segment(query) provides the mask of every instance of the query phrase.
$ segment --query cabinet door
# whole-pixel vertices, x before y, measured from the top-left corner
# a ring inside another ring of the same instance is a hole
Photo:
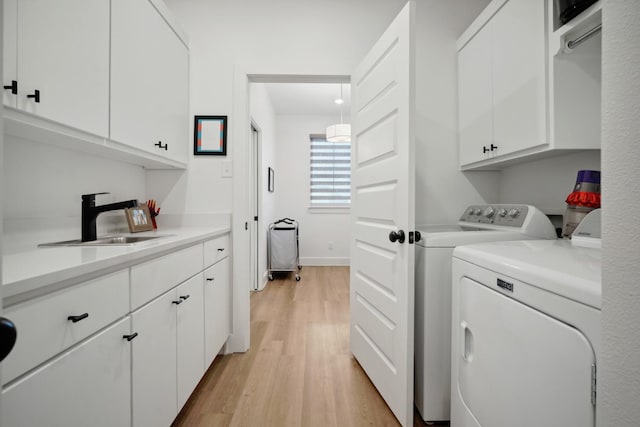
[[[188,52],[186,47],[151,4],[145,0],[112,0],[111,104],[111,120],[110,139],[137,147],[142,150],[186,162],[188,141]],[[167,150],[154,146],[160,142]]]
[[[459,108],[459,157],[461,166],[488,158],[488,154],[485,149],[490,147],[493,142],[492,83],[491,32],[490,23],[479,31],[458,54],[458,86]]]
[[[205,364],[207,368],[213,361],[228,338],[230,331],[230,301],[229,278],[228,270],[229,268],[229,259],[225,258],[208,269],[204,272],[205,324]]]
[[[525,0],[509,0],[491,21],[493,37],[493,117],[494,127],[493,134],[494,144],[498,147],[496,155],[502,155],[548,143],[546,124],[546,105],[545,44],[545,2]]]
[[[177,287],[177,298],[183,302],[178,306],[177,315],[177,385],[178,411],[184,405],[203,375],[205,370],[204,359],[204,301],[203,274],[201,273]]]
[[[3,0],[2,4],[3,6],[3,86],[10,86],[13,80],[17,82],[17,0]],[[11,90],[5,89],[3,92],[3,104],[12,107],[16,108],[17,96]]]
[[[17,70],[19,89],[17,107],[46,118],[101,136],[108,135],[109,72],[109,2],[102,0],[29,0],[18,2],[17,45]],[[40,102],[26,97],[33,94],[39,90]]]
[[[130,318],[128,317],[59,356],[3,390],[0,426],[22,427],[43,426],[52,425],[69,427],[100,426],[108,427],[117,426],[129,426],[131,418],[131,344],[122,338],[130,332]]]
[[[175,303],[177,290],[173,289],[132,314],[132,331],[139,334],[132,342],[132,379],[133,425],[137,427],[170,425],[177,413],[176,356],[176,311],[178,307]]]

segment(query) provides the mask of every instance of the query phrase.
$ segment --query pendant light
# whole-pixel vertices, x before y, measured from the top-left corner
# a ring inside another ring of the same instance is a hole
[[[342,105],[344,104],[343,91],[343,86],[341,83],[340,88],[340,98],[335,100],[335,103],[340,105],[340,124],[331,125],[326,128],[326,140],[330,142],[349,142],[351,139],[351,125],[343,123],[343,109]]]

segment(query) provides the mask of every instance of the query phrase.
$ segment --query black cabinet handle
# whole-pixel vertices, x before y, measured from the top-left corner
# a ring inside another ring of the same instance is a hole
[[[33,94],[29,94],[28,93],[27,98],[33,98],[36,103],[40,103],[40,92],[39,90],[35,90]]]
[[[187,295],[181,296],[180,295],[180,299],[184,300],[183,301],[188,299],[189,297],[190,299],[190,295],[188,293]]]
[[[498,146],[496,146],[493,144],[491,144],[490,147],[490,151],[492,151],[497,150]]]
[[[8,319],[0,317],[0,362],[10,353],[13,348],[16,341],[17,335],[17,330],[14,323]]]
[[[206,278],[206,280],[212,282],[210,281],[214,281],[214,278]]]
[[[218,248],[217,250],[218,252],[222,252],[226,249],[222,248]]]
[[[181,303],[185,300],[180,299],[182,300],[175,300],[171,302],[176,305],[182,304]]]
[[[420,241],[421,239],[421,234],[420,232],[416,230],[415,233],[415,241],[416,243]]]
[[[490,151],[486,146],[483,146],[483,153],[486,153]]]
[[[165,151],[168,150],[168,144],[162,144],[162,141],[157,141],[159,142],[155,144],[153,144],[161,149],[165,148],[164,149]]]
[[[5,85],[3,86],[5,90],[8,89],[10,89],[12,94],[15,95],[18,93],[18,84],[16,80],[12,80],[11,83],[11,85]]]
[[[84,313],[80,315],[75,315],[69,316],[66,318],[74,323],[76,323],[90,316],[89,315],[88,313]]]
[[[392,242],[396,242],[397,241],[402,244],[405,240],[405,234],[403,230],[396,231],[394,231],[390,232],[389,236],[389,240]]]
[[[136,333],[135,333],[128,335],[123,335],[123,338],[127,340],[127,341],[131,341],[137,337],[138,335],[137,331]]]

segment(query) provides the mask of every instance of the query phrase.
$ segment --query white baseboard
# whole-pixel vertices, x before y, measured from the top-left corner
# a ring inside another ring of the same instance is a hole
[[[350,258],[346,257],[345,258],[331,257],[307,257],[303,258],[300,258],[300,262],[301,266],[350,266]]]

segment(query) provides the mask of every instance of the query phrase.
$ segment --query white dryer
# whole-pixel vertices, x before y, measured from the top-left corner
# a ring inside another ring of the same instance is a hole
[[[566,240],[548,241],[522,241],[489,243],[461,247],[454,249],[452,277],[453,304],[452,308],[451,427],[533,427],[541,426],[586,427],[595,425],[596,383],[596,367],[600,345],[601,293],[601,249],[578,247]]]
[[[556,239],[556,233],[548,217],[532,205],[476,205],[468,207],[456,224],[417,226],[421,238],[416,244],[414,369],[415,403],[424,421],[445,421],[450,419],[451,301],[451,257],[455,246],[484,242],[532,239]]]

